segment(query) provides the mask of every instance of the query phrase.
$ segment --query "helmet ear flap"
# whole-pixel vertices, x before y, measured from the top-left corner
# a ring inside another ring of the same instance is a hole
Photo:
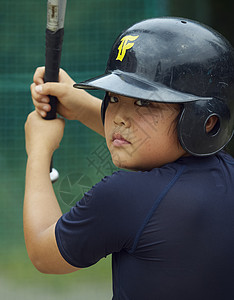
[[[110,93],[106,92],[105,96],[102,102],[101,109],[101,116],[103,124],[104,126],[105,120],[105,114],[107,107],[109,103],[110,97],[109,98],[109,94]]]
[[[228,143],[231,138],[233,133],[233,129],[229,127],[230,113],[227,105],[222,101],[214,98],[210,100],[200,100],[192,102],[184,103],[184,108],[181,115],[178,125],[178,136],[182,147],[188,152],[194,155],[199,156],[204,156],[214,154],[220,150]],[[207,132],[206,127],[208,121],[212,116],[216,116],[218,119],[212,130],[209,132]]]

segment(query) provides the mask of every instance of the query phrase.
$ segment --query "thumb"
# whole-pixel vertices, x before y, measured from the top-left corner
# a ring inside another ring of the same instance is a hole
[[[55,96],[58,98],[62,97],[64,94],[64,85],[63,87],[61,83],[51,82],[47,82],[49,83],[40,84],[35,86],[35,91],[40,94],[46,96],[48,95]]]

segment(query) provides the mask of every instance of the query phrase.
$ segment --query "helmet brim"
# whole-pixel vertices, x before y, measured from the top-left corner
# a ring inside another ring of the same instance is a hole
[[[132,98],[142,99],[151,101],[156,102],[175,103],[179,103],[190,102],[204,99],[205,100],[211,99],[206,97],[202,98],[202,97],[186,93],[181,92],[171,89],[164,85],[156,82],[152,84],[152,82],[143,81],[133,74],[124,72],[118,70],[82,82],[74,84],[75,88],[90,90],[101,90],[109,92]]]

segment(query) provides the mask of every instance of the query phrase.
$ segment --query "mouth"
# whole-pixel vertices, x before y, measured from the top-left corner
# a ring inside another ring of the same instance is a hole
[[[121,147],[122,146],[132,144],[127,140],[122,136],[122,135],[118,133],[114,133],[112,137],[112,144],[117,147]]]

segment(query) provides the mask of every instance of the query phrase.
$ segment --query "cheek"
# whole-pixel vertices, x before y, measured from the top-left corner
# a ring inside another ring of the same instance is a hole
[[[159,118],[156,122],[155,120],[150,124],[146,124],[148,125],[143,127],[144,131],[147,135],[147,139],[145,141],[143,148],[141,152],[146,153],[151,157],[157,153],[157,155],[163,156],[172,151],[176,148],[178,148],[179,144],[176,127],[176,124],[168,120],[159,120]]]

